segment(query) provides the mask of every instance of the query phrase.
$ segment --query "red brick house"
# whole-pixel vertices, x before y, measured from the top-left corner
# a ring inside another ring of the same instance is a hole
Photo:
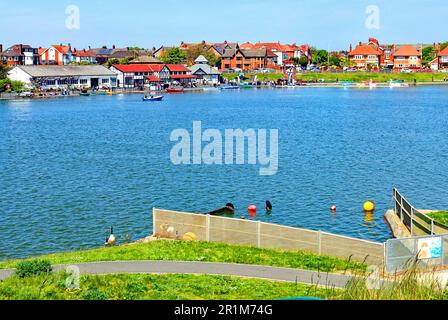
[[[2,52],[2,48],[0,48],[0,61],[5,64],[12,66],[23,65],[35,65],[39,64],[38,48],[32,48],[31,46],[27,45],[20,44],[16,44]]]
[[[394,59],[394,70],[411,69],[418,69],[422,68],[422,51],[417,49],[411,45],[403,45],[395,51],[393,55]]]
[[[274,55],[270,53],[268,49],[264,48],[256,49],[240,49],[238,45],[236,48],[227,50],[223,53],[222,58],[221,65],[221,69],[240,69],[244,71],[253,70],[263,69],[267,66],[273,64],[274,59]]]

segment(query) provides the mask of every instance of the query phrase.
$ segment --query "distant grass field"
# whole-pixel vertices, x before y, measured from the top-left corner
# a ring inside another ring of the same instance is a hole
[[[371,80],[378,82],[388,82],[391,80],[403,80],[407,82],[414,82],[414,78],[418,82],[443,82],[445,78],[448,78],[448,74],[444,73],[387,73],[371,72],[335,73],[326,72],[318,73],[313,73],[305,73],[297,74],[296,79],[303,81],[310,81],[317,82],[322,80],[327,83],[332,83],[338,81],[350,81],[359,82]],[[282,73],[269,73],[265,74],[257,74],[257,81],[276,81],[285,77]],[[235,79],[240,74],[234,73],[229,73],[227,74],[223,74],[223,77],[229,80]],[[246,78],[251,79],[255,76],[255,74],[249,73],[245,73]]]
[[[428,214],[428,216],[436,221],[437,221],[443,224],[448,225],[448,212],[446,211],[443,211],[439,212],[435,212]]]
[[[157,241],[146,244],[131,244],[109,248],[103,248],[91,250],[46,255],[38,258],[47,260],[52,264],[64,264],[106,261],[158,260],[165,261],[196,261],[230,263],[261,265],[312,270],[319,270],[323,272],[352,270],[353,271],[364,271],[367,267],[360,263],[336,258],[321,256],[304,252],[290,252],[242,246],[238,246],[215,243],[171,241]],[[0,265],[0,269],[15,268],[19,261],[2,261]]]
[[[282,299],[290,297],[308,297],[327,298],[335,295],[338,291],[331,289],[318,288],[308,285],[271,281],[219,276],[191,275],[118,275],[96,276],[84,276],[80,277],[79,289],[66,289],[67,274],[63,273],[54,273],[49,275],[36,276],[23,279],[13,277],[0,282],[0,300],[204,300],[265,300]]]

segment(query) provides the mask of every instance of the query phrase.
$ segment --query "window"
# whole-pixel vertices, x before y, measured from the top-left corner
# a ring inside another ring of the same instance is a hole
[[[116,85],[117,81],[117,79],[115,78],[110,78],[110,79],[112,85]]]
[[[359,60],[364,59],[364,56],[360,55],[355,55],[355,59]]]
[[[102,84],[108,84],[109,83],[109,79],[107,78],[103,78],[102,80]]]
[[[83,85],[87,85],[88,84],[88,80],[86,79],[80,79],[80,84]]]

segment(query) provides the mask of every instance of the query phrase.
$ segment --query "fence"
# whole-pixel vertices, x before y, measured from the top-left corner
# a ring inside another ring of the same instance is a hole
[[[267,248],[291,251],[303,251],[362,262],[379,265],[384,263],[384,244],[331,234],[325,232],[308,230],[255,221],[220,217],[216,216],[153,209],[153,230],[155,235],[161,230],[161,226],[166,224],[175,228],[176,232],[180,235],[190,232],[194,232],[200,241],[215,242],[253,246],[260,248]]]
[[[412,237],[409,238],[393,239],[386,241],[385,264],[386,272],[390,273],[403,272],[413,266],[419,269],[424,269],[439,268],[448,265],[448,235],[444,235],[440,236]]]
[[[395,210],[396,213],[403,223],[406,226],[413,236],[439,235],[448,234],[448,227],[432,219],[426,215],[421,213],[416,209],[400,194],[395,187],[393,190],[393,195]]]

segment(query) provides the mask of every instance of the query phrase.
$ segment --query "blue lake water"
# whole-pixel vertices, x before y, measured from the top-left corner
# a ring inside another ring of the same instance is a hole
[[[253,203],[261,209],[268,198],[275,206],[271,216],[260,212],[257,218],[264,221],[325,231],[382,242],[391,236],[382,216],[392,205],[391,194],[394,185],[419,208],[448,208],[448,87],[421,87],[414,88],[369,90],[326,88],[243,90],[239,92],[213,92],[197,94],[168,95],[162,103],[142,103],[139,95],[104,96],[57,99],[42,101],[0,101],[0,260],[46,253],[102,246],[109,227],[113,225],[118,235],[130,234],[134,240],[151,234],[152,207],[185,211],[204,212],[221,207],[230,200],[237,206],[238,216],[245,214],[247,206]],[[184,128],[190,131],[195,120],[202,121],[203,129],[212,128],[220,129],[253,128],[279,129],[279,172],[273,176],[259,176],[258,166],[174,166],[170,160],[170,135],[173,129]],[[362,210],[363,202],[368,199],[376,200],[377,209],[374,215],[366,215]],[[334,203],[338,206],[337,214],[332,214],[328,208]]]

